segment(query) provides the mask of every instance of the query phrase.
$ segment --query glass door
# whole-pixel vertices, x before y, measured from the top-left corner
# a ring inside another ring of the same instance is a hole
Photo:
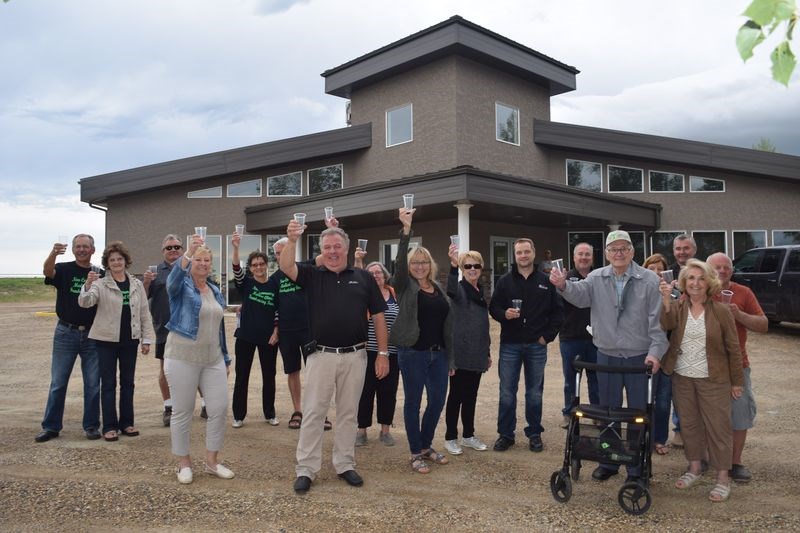
[[[511,265],[513,262],[513,244],[516,238],[496,237],[491,237],[491,256],[492,278],[492,290],[500,277],[510,271]]]

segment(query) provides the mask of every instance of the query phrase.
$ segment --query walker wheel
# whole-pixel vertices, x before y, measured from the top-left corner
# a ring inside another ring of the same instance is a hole
[[[572,484],[568,473],[564,470],[558,470],[553,473],[550,480],[550,485],[551,491],[555,500],[561,503],[567,502],[571,498],[572,490]]]
[[[645,513],[649,510],[652,500],[649,489],[637,482],[626,482],[620,489],[618,495],[618,501],[623,510],[628,513],[634,515],[641,515]]]

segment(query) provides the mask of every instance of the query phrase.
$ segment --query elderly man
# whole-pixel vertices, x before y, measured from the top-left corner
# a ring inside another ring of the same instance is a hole
[[[606,240],[606,258],[610,265],[593,271],[583,280],[571,281],[561,272],[554,269],[549,279],[561,292],[564,299],[576,306],[590,308],[594,342],[598,349],[596,362],[601,365],[624,367],[640,366],[651,362],[654,372],[658,371],[661,358],[668,348],[667,338],[660,326],[661,296],[659,289],[660,278],[653,272],[643,268],[633,261],[634,251],[628,232],[616,230],[609,233]],[[644,374],[630,374],[598,372],[598,380],[601,406],[615,408],[623,406],[623,388],[627,395],[627,407],[644,410],[647,402],[647,380]],[[618,473],[619,465],[601,463],[592,474],[593,479],[603,481]],[[641,472],[639,466],[628,466],[626,482],[638,480]]]
[[[56,312],[58,319],[53,342],[51,370],[51,382],[41,431],[35,438],[35,442],[45,442],[57,437],[62,429],[64,409],[68,383],[76,358],[80,355],[84,390],[83,429],[88,440],[99,440],[100,384],[99,361],[94,341],[87,337],[96,313],[96,307],[83,308],[78,305],[78,296],[92,266],[90,261],[95,249],[93,236],[80,233],[72,239],[72,251],[76,260],[56,264],[57,257],[66,253],[67,245],[63,243],[55,243],[43,266],[44,283],[56,287]]]
[[[590,309],[577,307],[568,302],[564,302],[564,321],[559,332],[560,346],[564,379],[564,406],[562,410],[562,428],[568,428],[570,421],[570,412],[573,400],[576,394],[575,385],[575,377],[576,373],[572,363],[576,356],[580,357],[582,361],[596,363],[597,350],[593,343],[592,336],[586,329],[590,324],[591,313]],[[573,268],[566,273],[566,278],[574,282],[585,279],[592,269],[593,263],[593,247],[587,243],[583,242],[575,246],[573,252]],[[587,377],[589,400],[591,404],[599,404],[599,395],[596,371],[586,371]]]
[[[756,413],[756,406],[751,383],[749,359],[746,350],[747,334],[748,330],[764,333],[768,331],[768,321],[753,292],[747,287],[731,281],[731,276],[733,271],[731,259],[723,253],[715,253],[708,257],[707,261],[715,270],[722,284],[722,289],[733,292],[729,308],[734,317],[741,351],[744,370],[744,386],[742,394],[738,399],[733,399],[731,405],[733,436],[732,468],[729,473],[732,480],[739,482],[749,482],[753,476],[742,462],[742,455],[746,440],[747,430],[753,427]]]
[[[323,425],[334,390],[336,394],[336,425],[332,459],[337,475],[352,486],[362,486],[363,480],[355,470],[355,443],[357,428],[356,414],[364,381],[367,362],[366,343],[368,336],[368,313],[372,316],[379,351],[375,365],[377,379],[385,377],[389,371],[388,348],[388,332],[384,315],[386,304],[374,278],[366,271],[354,268],[347,263],[349,239],[346,233],[336,226],[321,232],[322,265],[318,267],[307,264],[294,262],[296,243],[305,227],[292,219],[287,228],[288,241],[281,253],[279,264],[288,279],[307,290],[309,297],[309,316],[310,330],[314,340],[305,346],[306,359],[306,389],[302,401],[305,422],[301,426],[296,453],[297,461],[294,489],[297,494],[306,494],[321,467]]]

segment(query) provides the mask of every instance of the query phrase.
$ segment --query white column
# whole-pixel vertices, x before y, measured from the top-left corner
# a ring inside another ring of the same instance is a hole
[[[469,209],[474,205],[465,201],[461,201],[453,205],[458,209],[457,221],[458,225],[458,234],[460,237],[460,251],[464,252],[470,250],[470,228]]]

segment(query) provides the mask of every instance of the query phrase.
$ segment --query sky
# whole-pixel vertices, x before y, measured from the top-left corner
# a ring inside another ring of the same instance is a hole
[[[524,0],[520,1],[380,0],[80,0],[12,0],[0,4],[0,195],[0,274],[37,274],[59,234],[93,233],[100,251],[105,242],[104,213],[80,202],[80,178],[346,126],[343,99],[325,94],[321,72],[457,15],[578,69],[577,90],[551,99],[551,120],[750,148],[764,136],[784,153],[800,156],[800,76],[797,71],[788,89],[770,79],[768,57],[778,39],[769,38],[746,64],[738,56],[734,39],[749,0],[612,0]],[[794,52],[800,56],[800,39],[795,39]]]

